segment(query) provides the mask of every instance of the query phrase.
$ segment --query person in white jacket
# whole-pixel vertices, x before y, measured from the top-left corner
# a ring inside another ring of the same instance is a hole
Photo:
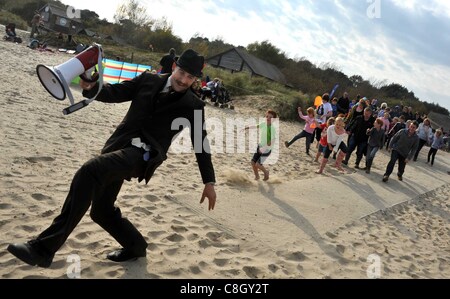
[[[418,156],[421,150],[424,145],[429,143],[433,135],[433,134],[430,121],[427,117],[419,126],[417,132],[418,137],[419,135],[419,145],[413,159],[413,161],[417,161]]]
[[[428,153],[427,164],[430,163],[430,157],[431,159],[431,166],[433,166],[434,162],[435,156],[439,149],[441,149],[444,145],[444,141],[443,134],[442,130],[438,129],[432,137],[431,140],[431,145],[430,149]]]

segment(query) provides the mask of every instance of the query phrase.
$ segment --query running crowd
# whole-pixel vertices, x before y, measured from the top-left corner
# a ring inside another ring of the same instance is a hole
[[[357,96],[357,99],[350,100],[346,91],[340,99],[335,98],[331,99],[327,93],[322,96],[322,104],[315,108],[311,107],[306,109],[306,116],[302,112],[302,108],[298,107],[299,117],[305,121],[305,128],[290,140],[283,143],[288,148],[299,139],[305,138],[305,146],[306,154],[310,156],[310,148],[316,139],[318,151],[313,161],[321,164],[316,172],[322,174],[331,155],[335,161],[334,166],[340,171],[344,171],[341,164],[348,165],[354,152],[354,168],[364,170],[369,174],[377,152],[384,148],[389,151],[391,156],[383,177],[383,182],[387,182],[394,169],[394,165],[398,162],[397,178],[402,181],[406,164],[410,161],[417,161],[420,152],[426,144],[430,146],[427,157],[427,162],[432,167],[437,153],[444,146],[449,134],[444,134],[443,128],[434,130],[428,117],[419,113],[412,113],[412,107],[402,106],[388,107],[387,102],[379,105],[376,99],[370,100],[364,97]],[[365,156],[365,163],[361,164]]]

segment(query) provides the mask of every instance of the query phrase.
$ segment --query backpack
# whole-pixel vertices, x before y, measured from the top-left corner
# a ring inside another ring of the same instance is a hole
[[[317,108],[317,114],[322,116],[324,113],[324,109],[323,104],[321,105]]]

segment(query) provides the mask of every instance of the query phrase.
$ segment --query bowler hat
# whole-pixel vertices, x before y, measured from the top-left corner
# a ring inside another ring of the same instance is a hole
[[[202,75],[202,70],[204,66],[204,57],[198,54],[198,53],[191,49],[187,49],[187,50],[183,52],[176,62],[177,67],[178,66],[192,75],[196,76],[197,77],[201,77]]]

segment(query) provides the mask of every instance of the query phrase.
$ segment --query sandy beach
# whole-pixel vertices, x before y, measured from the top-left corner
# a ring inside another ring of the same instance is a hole
[[[158,170],[147,186],[134,180],[125,183],[117,201],[123,213],[145,236],[149,245],[146,258],[119,264],[105,259],[107,253],[121,246],[86,215],[57,254],[51,267],[46,269],[26,265],[5,250],[9,243],[26,241],[40,233],[59,213],[75,172],[84,162],[98,154],[127,111],[129,104],[105,104],[95,101],[84,109],[67,116],[61,112],[70,102],[54,100],[41,85],[35,71],[36,64],[59,65],[74,56],[57,52],[41,52],[27,48],[26,43],[18,44],[0,41],[0,70],[2,74],[0,93],[1,148],[0,173],[0,278],[67,278],[67,270],[71,263],[70,256],[77,255],[81,262],[81,278],[367,278],[450,278],[450,174],[450,154],[439,150],[434,166],[426,164],[427,146],[421,151],[418,161],[407,165],[403,182],[398,181],[394,172],[387,184],[380,181],[390,156],[383,150],[377,154],[371,174],[353,168],[354,153],[344,175],[328,165],[323,175],[314,174],[318,167],[306,153],[304,139],[299,140],[288,149],[280,145],[277,164],[269,165],[271,178],[266,182],[254,180],[250,165],[251,152],[213,154],[217,180],[216,190],[218,196],[215,211],[207,211],[207,204],[199,205],[203,186],[193,153],[178,154],[169,151],[169,158]],[[262,117],[270,104],[271,96],[248,96],[235,102],[236,110],[222,109],[207,104],[206,117],[220,120]],[[280,121],[280,144],[302,131],[301,123]],[[75,98],[82,99],[80,90],[72,85]],[[315,143],[311,152],[316,154]]]

